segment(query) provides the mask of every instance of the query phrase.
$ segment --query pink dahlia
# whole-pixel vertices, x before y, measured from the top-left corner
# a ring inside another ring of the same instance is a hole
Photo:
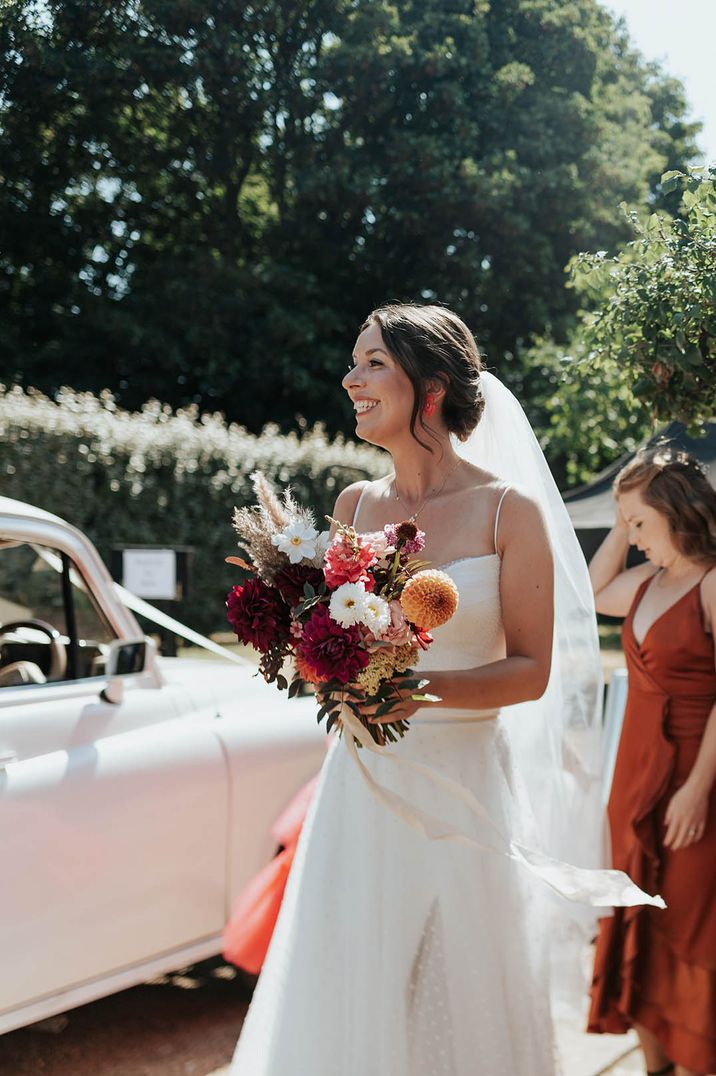
[[[376,563],[376,553],[371,543],[364,538],[339,533],[326,552],[324,559],[324,573],[327,584],[333,589],[347,582],[353,583],[362,582],[368,590],[373,590],[374,582],[367,569]]]
[[[335,679],[342,683],[352,681],[369,663],[369,655],[363,647],[360,630],[355,625],[345,629],[332,619],[325,604],[318,604],[310,619],[305,623],[300,643],[297,648],[297,655],[304,666],[313,670],[316,678],[321,681]]]
[[[396,646],[404,645],[410,642],[412,634],[410,626],[406,620],[401,606],[399,600],[392,600],[389,605],[390,613],[390,623],[387,629],[382,632],[380,637],[383,641],[388,642]]]
[[[249,579],[245,584],[234,586],[227,596],[227,617],[241,642],[253,646],[262,653],[268,651],[271,647],[288,639],[290,628],[290,612],[279,591],[258,579]]]

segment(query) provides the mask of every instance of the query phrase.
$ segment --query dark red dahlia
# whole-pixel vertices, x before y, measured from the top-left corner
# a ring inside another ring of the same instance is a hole
[[[263,653],[289,637],[290,623],[290,611],[277,589],[269,586],[259,579],[249,579],[245,584],[234,586],[227,596],[227,617],[240,641],[245,644],[250,644]]]
[[[317,590],[323,581],[323,573],[321,569],[310,565],[298,564],[290,564],[275,575],[274,585],[280,592],[285,601],[291,606],[297,606],[304,598],[304,584],[307,582]]]
[[[313,669],[320,680],[336,679],[341,683],[347,683],[354,679],[357,674],[367,666],[369,659],[368,653],[362,648],[360,630],[355,626],[344,628],[332,619],[325,605],[318,605],[304,627],[298,649],[301,658]]]

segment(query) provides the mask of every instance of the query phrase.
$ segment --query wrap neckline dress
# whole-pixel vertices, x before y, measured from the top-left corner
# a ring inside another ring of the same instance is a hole
[[[623,1033],[637,1022],[652,1031],[671,1060],[697,1072],[716,1072],[716,791],[712,791],[704,835],[698,842],[678,851],[664,847],[665,813],[672,795],[684,784],[693,766],[716,695],[713,637],[705,630],[698,582],[654,621],[639,644],[634,633],[632,620],[652,577],[641,585],[623,626],[622,639],[629,680],[628,695],[608,809],[614,867],[626,871],[642,889],[663,894],[666,910],[649,907],[618,908],[612,917],[602,920],[596,949],[589,1031]]]

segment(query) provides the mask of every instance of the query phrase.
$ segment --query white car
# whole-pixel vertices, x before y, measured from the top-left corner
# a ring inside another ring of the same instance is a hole
[[[23,503],[0,497],[0,953],[0,1032],[8,1031],[221,952],[221,933],[238,891],[275,854],[270,827],[290,799],[322,764],[326,741],[310,698],[290,700],[262,681],[250,663],[159,658],[141,631],[126,599],[86,536],[59,518]]]

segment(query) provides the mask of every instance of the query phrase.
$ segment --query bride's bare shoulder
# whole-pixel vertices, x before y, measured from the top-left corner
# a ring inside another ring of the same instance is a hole
[[[483,501],[485,494],[492,495],[500,495],[506,488],[505,482],[498,476],[473,464],[468,463],[465,467],[464,476],[464,489],[466,493],[474,495],[475,500]]]
[[[470,470],[466,474],[466,492],[472,507],[472,516],[476,522],[488,518],[494,519],[496,526],[498,511],[499,517],[500,551],[514,536],[538,535],[545,532],[545,526],[541,510],[536,500],[525,488],[515,484],[508,484],[501,477],[470,464]]]
[[[385,478],[372,481],[366,480],[360,480],[351,484],[341,491],[336,500],[332,515],[341,522],[349,525],[353,522],[358,504],[362,496],[373,488],[380,489],[385,483]]]

